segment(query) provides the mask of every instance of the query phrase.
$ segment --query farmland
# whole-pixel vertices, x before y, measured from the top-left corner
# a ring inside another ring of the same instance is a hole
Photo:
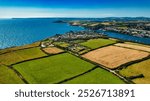
[[[132,80],[133,82],[141,84],[141,83],[144,84],[150,84],[150,59],[143,61],[142,62],[131,65],[121,70],[119,73],[126,77],[136,76],[142,74],[145,76],[142,78],[137,78]]]
[[[109,47],[100,48],[95,50],[83,55],[83,57],[90,60],[95,62],[99,64],[101,64],[111,69],[114,69],[121,65],[129,62],[132,61],[144,58],[145,57],[149,56],[149,53],[136,50],[133,50],[125,48],[113,46],[107,46]]]
[[[0,65],[0,84],[15,84],[13,83],[17,84],[20,83],[18,84],[24,83],[17,75],[14,71],[7,67],[3,65]]]
[[[16,84],[20,83],[20,84],[24,83],[28,84],[121,84],[128,83],[126,84],[135,83],[150,83],[150,70],[148,66],[150,65],[150,46],[137,43],[127,42],[122,41],[118,39],[110,38],[100,35],[94,32],[80,31],[82,32],[70,32],[67,34],[59,35],[45,39],[45,40],[28,45],[17,47],[8,48],[0,51],[0,83],[5,84],[12,84],[10,83]]]
[[[55,54],[63,52],[64,51],[60,49],[55,47],[47,47],[49,48],[45,48],[42,50],[49,54]]]
[[[135,45],[128,44],[118,43],[114,45],[118,46],[128,48],[139,50],[146,51],[146,52],[150,52],[150,47],[147,47]]]
[[[33,48],[26,49],[15,51],[0,55],[0,64],[11,65],[12,64],[26,60],[27,60],[40,57],[46,56],[46,54],[45,53],[41,51],[39,47],[37,47]]]
[[[150,46],[148,45],[138,43],[128,42],[123,42],[126,44],[134,45],[147,47],[150,48]]]
[[[59,46],[65,48],[69,46],[69,44],[65,42],[54,42],[54,45]]]
[[[14,68],[19,72],[20,72],[25,79],[30,83],[57,83],[64,80],[72,77],[83,73],[87,71],[88,70],[93,69],[91,68],[96,67],[92,64],[84,61],[72,55],[67,53],[63,53],[63,54],[56,55],[45,58],[35,60],[15,65],[12,67]]]
[[[0,54],[1,54],[14,51],[17,50],[29,48],[36,47],[40,45],[40,42],[36,42],[34,43],[22,46],[16,47],[8,48],[1,50],[0,49]]]
[[[100,68],[96,68],[96,69],[90,72],[78,77],[73,79],[66,82],[63,83],[70,84],[121,84],[125,83],[116,76],[105,70]]]
[[[85,42],[81,43],[81,45],[86,46],[92,49],[94,49],[108,45],[116,43],[116,41],[115,40],[103,39],[92,39],[90,40],[89,40]]]

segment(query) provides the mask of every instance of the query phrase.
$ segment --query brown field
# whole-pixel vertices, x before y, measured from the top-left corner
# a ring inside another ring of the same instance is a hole
[[[118,46],[128,48],[139,50],[150,52],[150,47],[141,46],[128,44],[118,43],[114,45]]]
[[[145,57],[149,56],[149,53],[136,50],[129,49],[115,46],[110,46],[102,48],[101,48],[90,52],[82,56],[83,57],[90,60],[102,65],[103,65],[111,69],[114,69],[121,65],[129,62],[132,61],[144,58]]]
[[[50,47],[48,48],[44,48],[43,51],[45,51],[47,53],[51,54],[55,54],[63,52],[64,51],[60,49],[55,47]]]

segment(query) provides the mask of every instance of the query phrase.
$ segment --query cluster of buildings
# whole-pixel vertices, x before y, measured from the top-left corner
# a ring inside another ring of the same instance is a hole
[[[150,31],[145,30],[133,29],[128,28],[124,29],[119,28],[115,27],[107,27],[105,28],[104,29],[104,30],[109,31],[119,32],[120,33],[127,34],[140,37],[145,37],[150,38]]]
[[[68,41],[72,40],[76,40],[76,39],[80,40],[80,39],[84,40],[85,38],[85,40],[95,38],[99,38],[103,36],[105,36],[101,34],[93,31],[87,30],[88,31],[83,31],[75,32],[71,31],[65,34],[61,34],[60,36],[60,34],[56,34],[55,36],[51,38],[53,41],[67,41],[68,39]]]
[[[85,28],[93,30],[97,30],[101,29],[103,30],[117,32],[130,35],[140,37],[145,37],[150,38],[150,22],[148,21],[141,21],[135,20],[137,21],[127,21],[123,22],[125,21],[105,22],[94,22],[84,21],[86,22],[80,21],[82,22],[78,21],[75,21],[70,23],[70,25],[79,26],[85,27]]]
[[[57,34],[54,36],[49,38],[48,41],[45,41],[41,43],[41,47],[44,47],[42,48],[50,46],[54,46],[53,43],[56,42],[66,42],[70,44],[71,44],[72,47],[69,47],[69,50],[76,51],[78,51],[78,49],[81,50],[86,48],[84,47],[82,47],[76,44],[72,44],[71,42],[75,40],[85,40],[97,38],[105,37],[105,35],[92,31],[88,30],[84,31],[76,31],[78,32],[71,31],[65,34]]]

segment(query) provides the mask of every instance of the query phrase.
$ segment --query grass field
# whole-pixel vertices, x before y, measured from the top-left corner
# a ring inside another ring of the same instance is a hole
[[[0,64],[10,65],[15,63],[30,59],[36,58],[39,57],[46,56],[46,54],[45,53],[41,51],[39,47],[35,47],[37,48],[32,48],[28,49],[20,50],[8,53],[0,55]]]
[[[116,76],[113,74],[103,69],[99,68],[96,69],[90,72],[78,77],[73,79],[63,83],[67,84],[124,84],[124,82]]]
[[[150,84],[150,59],[147,60],[136,64],[134,64],[132,65],[127,67],[127,68],[124,69],[119,72],[121,74],[126,77],[135,76],[140,75],[138,74],[143,74],[144,76],[144,78],[141,78],[133,79],[133,82],[140,84]]]
[[[108,46],[106,47],[100,48],[89,52],[86,54],[82,55],[82,57],[83,57],[90,60],[102,65],[103,65],[111,69],[114,69],[123,64],[133,61],[144,58],[150,55],[149,54],[149,53],[136,50],[129,49],[115,46]]]
[[[89,40],[85,42],[81,43],[81,45],[86,46],[92,49],[94,49],[104,46],[109,45],[117,42],[115,40],[103,39],[92,39],[90,40]]]
[[[19,77],[18,75],[17,77],[17,75],[14,71],[7,67],[3,65],[0,65],[0,84],[20,84],[24,83]]]
[[[55,45],[65,48],[69,46],[69,44],[65,42],[54,42],[54,46]]]
[[[17,71],[21,73],[26,80],[30,83],[39,83],[43,84],[48,83],[57,83],[68,78],[70,78],[74,76],[78,75],[85,72],[86,71],[93,68],[94,66],[94,65],[72,55],[68,53],[64,53],[62,54],[56,55],[45,58],[40,59],[27,62],[26,62],[19,64],[13,66]]]
[[[15,47],[9,48],[4,49],[0,50],[0,54],[2,54],[8,52],[15,51],[15,50],[27,48],[36,47],[40,45],[40,42],[36,42],[34,43],[22,46]]]

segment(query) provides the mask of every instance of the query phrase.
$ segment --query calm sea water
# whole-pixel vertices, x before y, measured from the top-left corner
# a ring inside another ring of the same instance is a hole
[[[84,30],[83,28],[75,26],[69,26],[68,24],[62,23],[54,23],[52,22],[59,20],[56,18],[50,19],[46,19],[47,18],[43,19],[4,19],[6,20],[2,19],[0,21],[0,49],[1,49],[14,46],[19,46],[32,43],[43,39],[47,38],[56,34],[64,34],[65,32],[74,31]]]
[[[84,30],[84,28],[75,26],[69,26],[68,24],[62,23],[53,23],[54,21],[61,20],[92,20],[90,19],[68,19],[52,18],[46,19],[48,18],[42,19],[38,19],[38,18],[36,19],[0,19],[0,49],[2,49],[15,46],[19,46],[32,43],[43,39],[47,38],[56,34],[63,34],[72,30],[73,31],[77,31]],[[111,37],[117,38],[121,39],[126,40],[148,44],[150,44],[150,38],[140,38],[128,35],[126,35],[118,33],[109,32],[105,32],[105,34]]]
[[[105,31],[105,32],[101,30],[97,31],[100,32],[102,32],[106,35],[113,38],[122,39],[123,40],[136,42],[144,44],[150,45],[150,38],[145,38],[133,36],[125,34],[123,34],[115,32],[111,32]]]

